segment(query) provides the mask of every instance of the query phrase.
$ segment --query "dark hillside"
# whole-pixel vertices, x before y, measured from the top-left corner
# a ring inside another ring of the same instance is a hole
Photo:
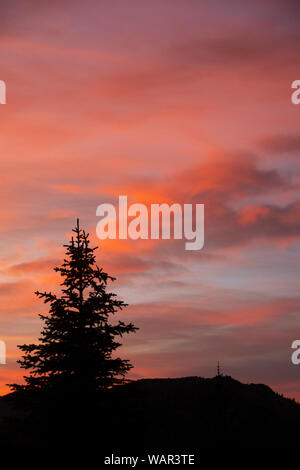
[[[210,379],[191,377],[175,379],[156,379],[140,380],[132,383],[115,392],[119,396],[118,400],[128,412],[127,420],[131,422],[132,436],[139,441],[141,447],[147,447],[148,442],[154,447],[173,448],[204,448],[209,447],[238,445],[242,447],[261,447],[294,446],[298,439],[298,431],[300,424],[300,406],[293,400],[288,399],[274,392],[264,384],[243,384],[229,377],[220,376]]]
[[[51,411],[53,420],[41,418],[40,422],[24,424],[24,414],[11,408],[8,397],[0,399],[1,443],[13,448],[30,448],[43,447],[51,435],[51,447],[60,446],[62,442],[66,445],[70,440],[72,447],[79,441],[81,448],[88,446],[97,452],[99,456],[120,453],[127,455],[138,455],[144,452],[199,452],[214,448],[225,448],[229,451],[234,448],[273,448],[298,447],[298,431],[300,427],[300,405],[293,400],[285,398],[271,390],[268,386],[261,384],[244,384],[225,375],[209,379],[191,377],[172,379],[148,379],[138,380],[106,392],[96,404],[75,402],[66,413],[63,409],[57,415]],[[57,406],[52,403],[52,411]]]

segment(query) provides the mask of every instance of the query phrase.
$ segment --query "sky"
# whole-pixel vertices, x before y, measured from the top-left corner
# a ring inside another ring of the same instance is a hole
[[[245,382],[265,383],[278,392],[300,400],[300,367],[291,363],[291,343],[300,337],[299,263],[300,259],[300,107],[291,103],[291,83],[299,78],[300,23],[300,3],[295,0],[212,0],[208,1],[178,0],[46,1],[13,0],[0,3],[0,79],[6,81],[7,103],[0,106],[1,183],[0,188],[0,338],[7,344],[7,365],[0,365],[0,394],[8,393],[7,383],[21,383],[24,372],[16,362],[21,356],[17,344],[37,342],[42,325],[37,313],[46,313],[45,306],[33,295],[36,290],[56,290],[60,280],[52,268],[60,264],[64,255],[63,248],[78,217],[96,246],[98,264],[117,279],[111,287],[129,306],[118,318],[132,322],[141,329],[125,338],[119,354],[134,363],[130,378],[154,377],[215,376],[218,359],[223,373]],[[119,195],[127,195],[130,203],[203,203],[205,207],[205,245],[201,251],[186,251],[182,240],[98,240],[96,234],[96,207],[103,203],[117,204]]]

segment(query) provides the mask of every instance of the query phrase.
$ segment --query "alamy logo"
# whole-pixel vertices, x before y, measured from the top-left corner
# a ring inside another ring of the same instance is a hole
[[[292,354],[291,358],[291,362],[295,365],[299,365],[300,363],[300,340],[294,340],[291,346],[292,349],[296,349],[295,350]]]
[[[291,96],[291,100],[293,104],[298,105],[300,102],[300,80],[294,80],[292,83],[291,88],[295,89]]]
[[[6,85],[4,81],[0,80],[0,104],[6,104]]]
[[[0,340],[0,364],[6,364],[6,346],[5,342]]]
[[[165,203],[161,204],[151,204],[150,215],[149,218],[148,209],[146,205],[138,203],[132,204],[128,207],[127,196],[119,196],[119,205],[118,218],[115,207],[110,203],[100,204],[97,208],[96,215],[103,217],[97,224],[96,231],[98,238],[102,240],[109,239],[125,239],[129,238],[133,240],[142,239],[171,239],[171,229],[173,230],[173,239],[185,239],[185,250],[199,250],[203,248],[204,244],[204,204],[195,204],[195,223],[193,224],[193,204],[184,204],[183,207],[177,203],[172,204],[171,206]],[[128,223],[128,217],[134,218]]]

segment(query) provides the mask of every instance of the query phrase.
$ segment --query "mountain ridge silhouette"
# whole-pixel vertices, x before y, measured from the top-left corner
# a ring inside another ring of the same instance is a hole
[[[291,448],[297,445],[297,436],[300,423],[300,404],[275,392],[265,384],[243,383],[229,376],[220,375],[212,378],[205,378],[194,376],[175,378],[158,378],[133,380],[126,384],[118,386],[102,394],[97,407],[89,408],[88,403],[77,403],[69,423],[62,422],[68,419],[60,416],[61,423],[55,419],[54,428],[56,433],[61,429],[74,429],[80,438],[80,433],[102,453],[107,454],[119,450],[133,455],[154,449],[162,452],[171,451],[182,452],[187,450],[236,447],[243,448]],[[8,446],[26,448],[43,446],[40,429],[38,433],[31,436],[24,425],[24,414],[12,408],[11,401],[13,393],[0,398],[0,422],[5,423],[5,427],[1,426],[0,441]],[[81,407],[83,409],[84,423],[78,418]],[[105,430],[101,429],[105,422]]]

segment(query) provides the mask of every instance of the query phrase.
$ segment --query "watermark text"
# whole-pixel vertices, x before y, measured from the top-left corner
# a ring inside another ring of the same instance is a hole
[[[0,364],[6,364],[6,345],[4,341],[0,340]]]
[[[4,81],[0,80],[0,104],[6,104],[6,85]]]
[[[96,231],[98,238],[102,240],[109,239],[125,239],[129,238],[133,240],[142,239],[178,239],[185,239],[185,250],[201,250],[204,245],[204,204],[195,204],[193,209],[193,204],[182,204],[174,203],[171,205],[165,203],[159,204],[150,204],[150,214],[145,204],[135,203],[128,206],[127,196],[121,195],[119,198],[119,206],[117,211],[114,205],[108,203],[100,204],[97,208],[96,215],[102,217],[97,224]]]

